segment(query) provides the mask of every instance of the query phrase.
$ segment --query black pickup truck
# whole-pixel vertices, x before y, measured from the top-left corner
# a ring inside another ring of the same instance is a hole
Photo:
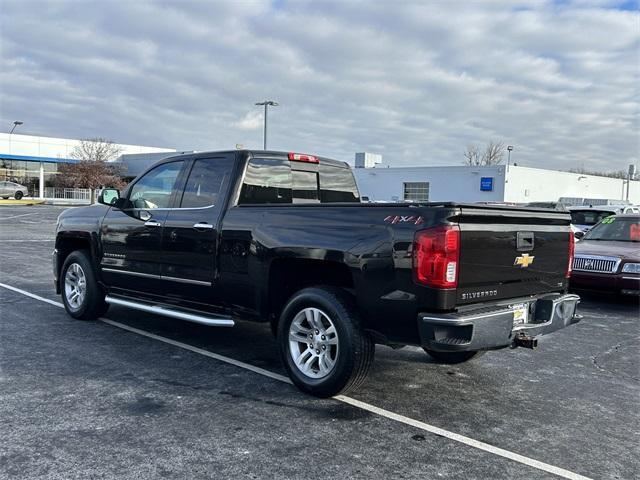
[[[579,297],[567,293],[573,245],[569,214],[553,211],[454,203],[412,203],[362,204],[350,167],[342,162],[305,154],[247,150],[183,155],[161,161],[134,180],[124,191],[104,189],[95,205],[63,211],[58,220],[53,265],[55,286],[72,318],[91,319],[103,315],[111,304],[213,326],[231,326],[240,319],[270,322],[279,344],[282,360],[293,382],[304,391],[325,398],[361,384],[373,360],[375,344],[420,346],[438,362],[455,363],[467,361],[483,351],[511,346],[535,347],[538,337],[576,322]]]

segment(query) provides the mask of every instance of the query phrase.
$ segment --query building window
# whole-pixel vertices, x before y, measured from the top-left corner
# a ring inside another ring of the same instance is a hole
[[[429,202],[429,182],[404,182],[404,201],[421,202]]]

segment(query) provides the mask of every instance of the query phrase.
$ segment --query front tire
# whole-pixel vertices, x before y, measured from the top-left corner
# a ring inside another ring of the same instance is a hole
[[[466,362],[472,359],[477,358],[481,356],[486,352],[482,351],[472,351],[450,352],[443,352],[435,351],[428,349],[424,348],[425,352],[435,360],[439,363],[446,364],[457,364]]]
[[[293,383],[303,392],[322,398],[330,397],[357,387],[364,381],[374,358],[375,345],[368,335],[362,331],[358,313],[352,300],[343,290],[330,287],[310,287],[297,292],[289,301],[282,312],[278,326],[278,343],[283,363]]]
[[[61,295],[67,313],[74,318],[82,320],[89,320],[97,318],[107,312],[108,305],[105,301],[105,295],[97,281],[89,254],[85,249],[70,253],[64,262],[60,278],[61,284]]]
[[[23,193],[20,191],[16,191],[14,195],[15,200],[21,200],[23,197]]]

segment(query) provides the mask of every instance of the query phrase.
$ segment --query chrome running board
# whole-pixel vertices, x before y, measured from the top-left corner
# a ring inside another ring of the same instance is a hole
[[[214,318],[181,310],[174,309],[164,306],[148,304],[114,297],[107,295],[104,300],[110,304],[122,306],[138,310],[173,318],[201,324],[211,326],[233,327],[235,324],[233,320],[229,318]]]

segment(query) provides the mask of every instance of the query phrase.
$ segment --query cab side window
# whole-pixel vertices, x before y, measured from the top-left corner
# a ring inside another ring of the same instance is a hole
[[[156,167],[148,172],[134,184],[129,193],[129,200],[132,204],[133,208],[150,209],[170,207],[171,198],[172,194],[175,189],[177,179],[183,165],[184,161],[178,161],[163,164]]]
[[[223,157],[213,158],[199,159],[195,160],[187,181],[180,205],[181,208],[199,208],[217,205],[221,199],[220,196],[225,190],[230,180],[234,161],[233,158]]]

